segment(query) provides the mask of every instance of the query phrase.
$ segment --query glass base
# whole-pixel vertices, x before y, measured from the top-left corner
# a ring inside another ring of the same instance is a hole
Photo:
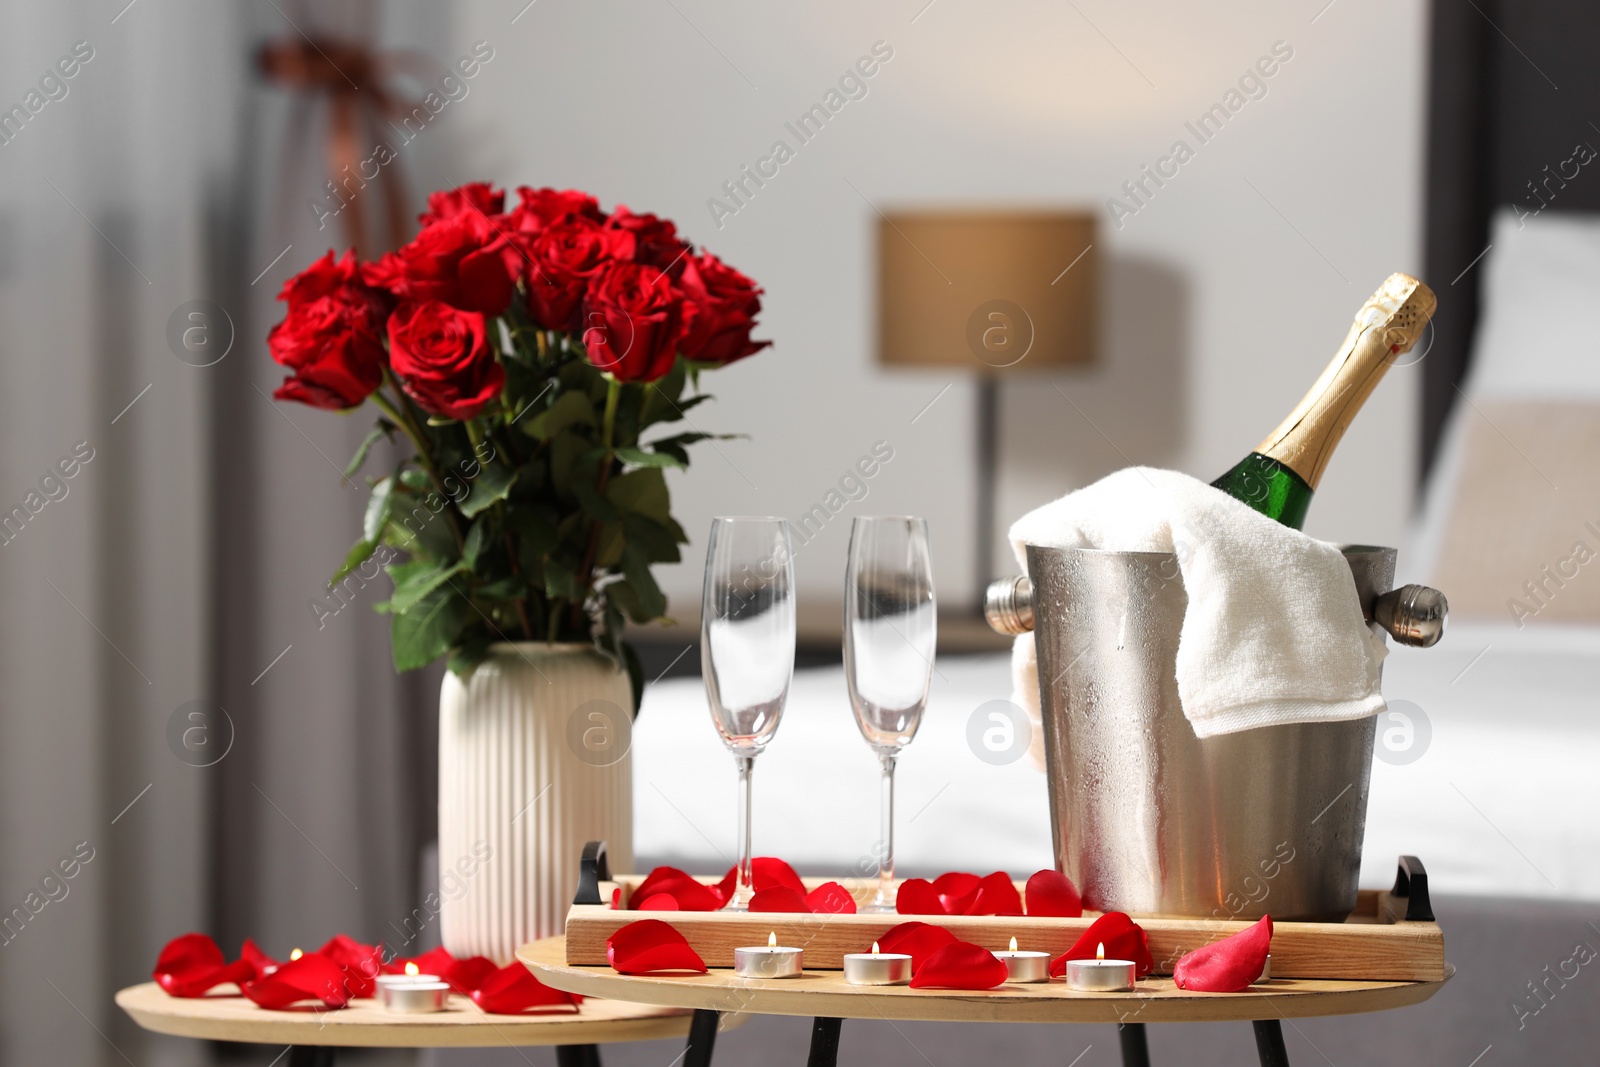
[[[748,904],[734,899],[722,907],[721,911],[733,913],[741,913],[749,911]]]
[[[895,903],[879,903],[875,902],[857,907],[857,914],[892,914],[897,912],[897,907]]]

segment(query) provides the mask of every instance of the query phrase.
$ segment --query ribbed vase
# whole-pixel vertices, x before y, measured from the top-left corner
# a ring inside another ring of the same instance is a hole
[[[563,932],[566,912],[576,889],[579,856],[585,841],[606,840],[613,869],[627,871],[632,866],[631,690],[628,676],[610,659],[582,644],[498,643],[465,683],[452,673],[446,673],[440,696],[439,834],[441,935],[444,946],[456,956],[484,955],[506,965],[520,944]]]

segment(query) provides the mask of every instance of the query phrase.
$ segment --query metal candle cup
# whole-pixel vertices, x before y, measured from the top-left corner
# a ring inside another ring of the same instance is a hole
[[[443,1010],[450,988],[449,984],[433,976],[408,976],[383,976],[378,979],[380,997],[385,1008],[391,1012],[411,1014],[437,1012]],[[397,979],[386,983],[382,978]]]
[[[1069,987],[1074,990],[1093,992],[1132,992],[1136,978],[1136,967],[1133,961],[1109,959],[1104,958],[1104,945],[1100,944],[1097,950],[1097,959],[1072,960],[1066,961],[1065,976]]]
[[[877,943],[873,943],[872,953],[853,953],[843,955],[843,973],[848,983],[856,985],[907,985],[912,978],[911,956],[906,954],[881,952]]]
[[[1036,983],[1048,981],[1051,956],[1048,952],[1017,950],[1017,940],[1014,936],[1010,941],[1010,949],[1005,951],[996,951],[992,954],[1007,966],[1009,983]]]
[[[784,978],[800,976],[802,969],[803,949],[777,946],[775,934],[770,934],[768,946],[737,947],[734,951],[734,968],[737,975],[743,978]]]

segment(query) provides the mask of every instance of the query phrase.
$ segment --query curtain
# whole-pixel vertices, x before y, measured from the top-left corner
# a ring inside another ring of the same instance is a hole
[[[162,943],[190,929],[212,933],[230,956],[248,935],[273,954],[314,947],[336,931],[405,947],[437,931],[417,892],[419,848],[433,835],[436,675],[395,677],[384,625],[370,606],[387,595],[386,578],[330,593],[325,582],[359,531],[366,484],[340,472],[371,422],[271,401],[283,373],[267,357],[264,336],[282,312],[273,299],[283,279],[347,238],[307,208],[328,180],[327,99],[265,82],[255,70],[260,46],[274,40],[334,39],[384,49],[442,39],[448,8],[382,13],[371,3],[217,5],[116,0],[106,5],[11,5],[0,47],[9,76],[0,90],[0,524],[0,851],[0,1063],[206,1063],[209,1045],[144,1034],[112,1004],[115,989],[145,980]],[[401,161],[414,199],[430,160],[448,155],[451,135],[441,132]],[[376,449],[368,472],[393,462]]]

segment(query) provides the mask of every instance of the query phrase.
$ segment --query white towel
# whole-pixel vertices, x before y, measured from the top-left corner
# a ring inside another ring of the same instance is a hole
[[[1025,545],[1176,553],[1188,598],[1176,659],[1176,679],[1185,714],[1200,738],[1280,723],[1339,721],[1374,715],[1385,708],[1378,683],[1384,643],[1365,623],[1350,569],[1338,548],[1280,524],[1211,486],[1179,472],[1130,467],[1029,513],[1012,525],[1009,535],[1020,563],[1026,567]],[[1018,636],[1013,652],[1014,699],[1039,722],[1039,701],[1033,633]]]

